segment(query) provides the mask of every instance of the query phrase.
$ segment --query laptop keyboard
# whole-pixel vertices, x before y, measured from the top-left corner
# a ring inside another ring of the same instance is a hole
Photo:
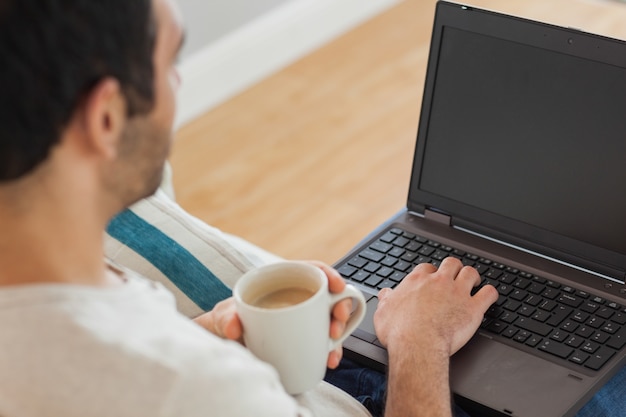
[[[582,290],[555,282],[439,243],[395,227],[386,231],[375,241],[352,258],[337,266],[338,271],[347,279],[376,290],[388,287],[393,288],[418,264],[427,262],[439,266],[442,260],[449,256],[457,257],[464,264],[476,268],[481,276],[481,286],[490,284],[497,288],[500,295],[498,301],[487,311],[481,326],[482,330],[521,345],[543,352],[592,370],[598,370],[626,345],[626,307]]]

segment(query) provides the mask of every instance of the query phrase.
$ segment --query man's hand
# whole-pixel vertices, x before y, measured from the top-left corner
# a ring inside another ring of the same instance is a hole
[[[374,317],[376,332],[381,343],[386,346],[398,339],[414,338],[419,343],[444,349],[450,356],[460,349],[472,336],[478,328],[487,309],[499,296],[494,287],[486,286],[471,297],[471,290],[480,283],[480,276],[474,268],[463,266],[458,259],[450,257],[444,260],[439,268],[429,264],[420,264],[401,282],[395,290],[384,289],[379,292],[379,305]]]
[[[232,340],[238,341],[243,344],[243,326],[236,312],[235,299],[230,297],[216,304],[212,310],[201,315],[195,318],[194,321],[212,333],[222,338]]]
[[[474,268],[464,267],[458,259],[450,257],[444,260],[438,269],[430,264],[419,264],[394,290],[384,289],[379,292],[379,303],[374,318],[375,329],[380,342],[387,347],[389,355],[389,373],[388,396],[385,416],[390,417],[412,415],[433,415],[442,416],[451,415],[449,383],[449,357],[466,344],[478,328],[486,311],[498,298],[497,290],[489,285],[482,288],[472,297],[471,290],[480,283],[480,276]]]

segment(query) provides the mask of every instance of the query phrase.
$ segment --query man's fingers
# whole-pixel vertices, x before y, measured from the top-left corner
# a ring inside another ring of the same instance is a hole
[[[318,261],[307,261],[307,262],[316,266],[323,270],[326,275],[328,279],[328,285],[330,293],[339,293],[344,290],[346,284],[344,280],[340,274],[332,267],[322,262]]]
[[[459,272],[456,278],[456,280],[463,283],[468,292],[469,292],[475,287],[479,285],[481,281],[481,278],[478,272],[475,268],[468,266],[464,266]]]
[[[352,301],[351,297],[341,301],[336,304],[333,308],[332,315],[334,319],[345,322],[349,319],[352,308]]]
[[[498,300],[499,294],[496,288],[491,285],[486,285],[480,289],[472,298],[481,306],[483,313],[487,311],[490,306]]]
[[[438,269],[438,272],[444,275],[446,275],[454,279],[455,279],[463,267],[463,265],[460,260],[454,257],[446,257],[441,263]]]

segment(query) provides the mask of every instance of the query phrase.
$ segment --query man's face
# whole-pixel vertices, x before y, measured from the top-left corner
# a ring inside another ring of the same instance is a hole
[[[150,113],[129,119],[120,141],[119,156],[109,178],[109,185],[121,199],[122,204],[127,205],[153,194],[161,182],[164,163],[168,156],[172,139],[172,129],[176,107],[175,95],[180,82],[175,65],[177,56],[183,41],[184,33],[179,12],[174,0],[153,0],[153,8],[156,20],[157,32],[155,48],[153,53],[155,100],[153,109]]]

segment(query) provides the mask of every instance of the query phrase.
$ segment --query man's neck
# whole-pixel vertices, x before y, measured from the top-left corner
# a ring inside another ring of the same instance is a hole
[[[28,207],[23,202],[8,202],[0,192],[0,222],[2,229],[0,236],[0,286],[32,284],[37,283],[67,283],[89,285],[102,285],[107,281],[106,270],[103,254],[103,233],[107,220],[89,196],[77,200],[65,195],[30,196]]]

